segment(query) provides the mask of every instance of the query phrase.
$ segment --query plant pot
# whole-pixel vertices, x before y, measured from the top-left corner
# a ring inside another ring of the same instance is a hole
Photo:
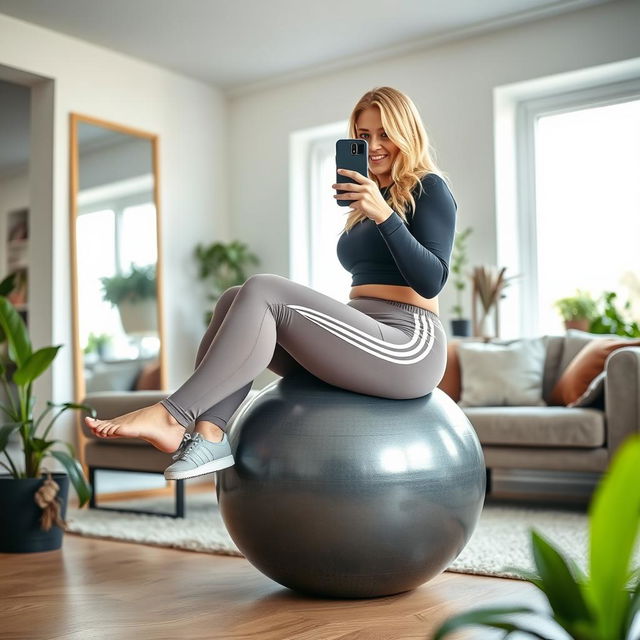
[[[565,330],[572,329],[576,329],[587,332],[589,328],[590,324],[590,320],[586,318],[575,318],[571,320],[565,320]]]
[[[121,301],[118,305],[121,320],[124,331],[129,335],[145,335],[153,333],[157,331],[157,306],[155,298],[149,298],[133,303],[129,301]]]
[[[471,336],[471,323],[469,319],[451,319],[452,335],[455,336],[461,336],[466,337]]]
[[[0,553],[25,553],[55,550],[61,548],[64,531],[54,523],[48,532],[41,529],[40,522],[42,510],[35,501],[34,496],[46,478],[46,474],[42,474],[40,478],[26,478],[16,479],[10,474],[0,474]],[[60,503],[60,516],[64,520],[66,515],[69,480],[68,474],[52,472],[52,477],[61,489],[56,497]]]

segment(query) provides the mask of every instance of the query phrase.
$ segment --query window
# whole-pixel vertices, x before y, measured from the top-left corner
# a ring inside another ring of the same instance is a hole
[[[505,298],[500,301],[500,337],[507,338],[565,333],[564,323],[554,304],[556,300],[574,295],[577,289],[590,291],[595,299],[607,291],[615,291],[621,310],[627,300],[631,302],[630,319],[640,319],[640,254],[634,245],[640,231],[640,155],[640,64],[630,67],[626,61],[513,84],[494,89],[496,197],[496,265],[507,268],[506,276],[516,276],[505,291]]]
[[[336,180],[335,149],[335,138],[315,143],[311,149],[311,178],[310,223],[310,286],[319,291],[340,300],[347,300],[351,282],[351,274],[344,269],[337,258],[336,248],[339,236],[345,224],[347,207],[340,207],[333,196],[336,191],[330,187]]]
[[[330,187],[336,181],[335,164],[335,145],[337,138],[346,137],[347,122],[341,122],[293,133],[290,144],[290,182],[291,186],[290,203],[290,275],[292,279],[343,302],[347,302],[352,276],[340,264],[336,251],[339,236],[346,220],[346,207],[340,207],[332,196],[336,191]]]
[[[640,274],[640,253],[638,246],[640,231],[640,99],[628,102],[540,117],[535,130],[535,150],[538,289],[539,322],[541,333],[563,333],[564,325],[553,305],[554,301],[574,294],[576,288],[590,291],[595,299],[605,291],[615,291],[621,304],[631,297],[628,284],[633,276]]]
[[[141,346],[158,349],[158,337],[150,336],[142,338],[143,345],[136,345],[123,330],[118,309],[103,299],[103,289],[101,278],[130,273],[132,264],[139,267],[157,263],[157,249],[156,214],[151,192],[144,192],[119,197],[89,198],[85,191],[77,220],[78,263],[86,266],[78,274],[78,295],[82,301],[79,325],[79,336],[81,348],[86,347],[89,339],[89,327],[96,336],[103,333],[111,336],[111,359],[139,358]]]

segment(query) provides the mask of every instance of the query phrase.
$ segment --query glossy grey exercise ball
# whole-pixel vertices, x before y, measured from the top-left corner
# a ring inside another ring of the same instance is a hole
[[[473,427],[457,404],[440,389],[418,399],[394,400],[350,392],[325,383],[304,371],[271,382],[239,411],[228,432],[236,465],[216,472],[216,492],[223,521],[234,543],[255,568],[282,585],[306,594],[346,598],[362,598],[389,595],[412,590],[446,569],[461,552],[474,531],[485,500],[486,474],[482,450]]]

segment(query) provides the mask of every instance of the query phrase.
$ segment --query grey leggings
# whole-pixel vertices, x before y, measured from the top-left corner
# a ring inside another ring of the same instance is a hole
[[[271,274],[257,274],[248,278],[243,285],[228,288],[217,301],[212,319],[198,349],[195,371],[177,390],[160,402],[185,428],[194,421],[206,420],[216,424],[226,431],[228,421],[248,394],[255,377],[267,368],[282,376],[303,368],[326,383],[358,393],[395,399],[416,398],[430,393],[444,376],[447,354],[446,335],[438,315],[421,307],[374,297],[357,297],[345,303],[282,276]]]

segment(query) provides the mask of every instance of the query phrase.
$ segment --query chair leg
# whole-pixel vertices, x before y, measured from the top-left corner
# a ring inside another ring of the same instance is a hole
[[[180,518],[184,518],[185,514],[185,480],[176,480],[176,487],[175,494],[176,500],[175,517]]]
[[[129,513],[143,514],[163,516],[175,518],[185,518],[185,480],[176,480],[175,499],[175,511],[172,513],[116,507],[101,506],[97,504],[95,488],[95,483],[96,471],[101,470],[108,470],[124,472],[147,473],[156,473],[158,472],[142,471],[138,469],[108,468],[89,466],[89,479],[92,489],[88,508],[109,511],[115,511]]]

